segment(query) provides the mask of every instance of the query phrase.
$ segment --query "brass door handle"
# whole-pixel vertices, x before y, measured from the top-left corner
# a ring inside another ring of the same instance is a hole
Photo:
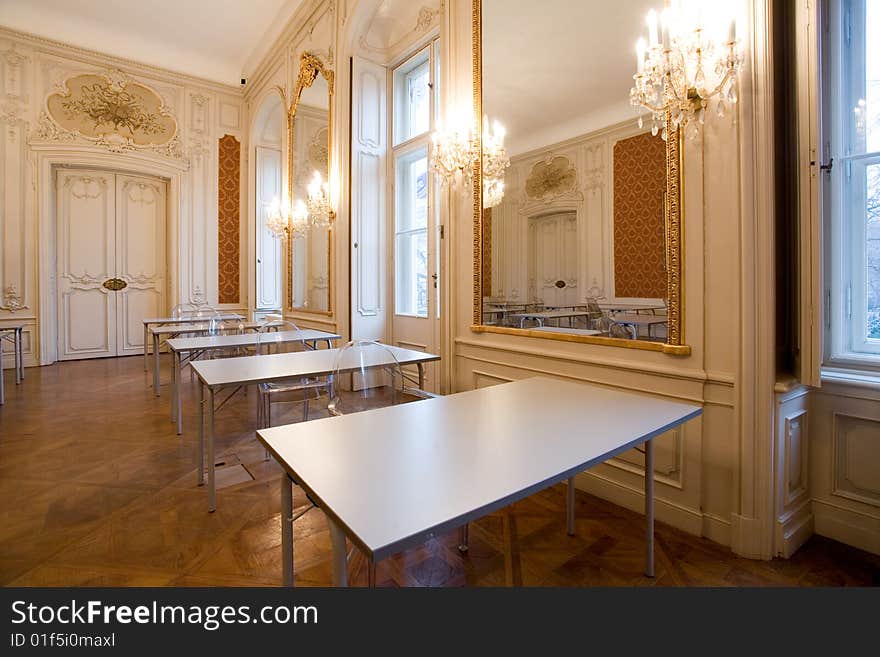
[[[103,282],[103,287],[111,291],[119,291],[127,287],[127,282],[122,279],[118,278],[110,278]]]

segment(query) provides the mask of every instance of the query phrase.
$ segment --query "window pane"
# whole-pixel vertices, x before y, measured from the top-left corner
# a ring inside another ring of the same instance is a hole
[[[867,303],[866,314],[866,338],[880,340],[880,164],[873,164],[866,167],[866,207],[865,211],[866,257],[866,299]]]
[[[426,229],[415,232],[397,235],[396,253],[396,313],[405,314],[427,317],[427,266],[428,262],[427,235]]]
[[[427,148],[422,148],[398,157],[396,165],[396,233],[427,227]]]
[[[398,157],[396,161],[395,208],[395,281],[396,313],[427,316],[427,279],[428,275],[427,226],[428,197],[427,190],[427,149],[423,147]]]
[[[865,31],[866,53],[866,88],[864,113],[866,150],[870,152],[880,151],[880,0],[867,0]]]
[[[428,131],[430,126],[430,104],[431,100],[430,85],[430,50],[425,50],[395,69],[393,82],[394,90],[394,144],[398,144]]]
[[[880,38],[880,0],[849,0],[846,4],[846,20],[848,24],[843,33],[843,79],[845,100],[843,133],[844,141],[844,157],[870,152],[880,151]]]

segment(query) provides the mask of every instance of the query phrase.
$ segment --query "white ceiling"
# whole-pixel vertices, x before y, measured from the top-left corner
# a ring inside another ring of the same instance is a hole
[[[253,68],[255,52],[268,48],[303,0],[0,0],[0,25],[97,51],[232,85],[238,85],[243,73]]]
[[[646,35],[645,19],[648,9],[662,7],[657,0],[482,0],[483,74],[483,110],[491,120],[498,119],[507,130],[506,146],[511,155],[541,147],[628,119],[637,120],[637,112],[629,103],[629,92],[636,67],[635,44],[639,36]]]

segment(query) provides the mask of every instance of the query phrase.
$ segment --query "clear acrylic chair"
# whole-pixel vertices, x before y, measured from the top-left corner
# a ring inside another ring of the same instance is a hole
[[[387,345],[372,341],[352,341],[340,349],[335,360],[334,371],[332,379],[333,389],[328,409],[331,415],[346,415],[366,410],[424,399],[435,396],[410,385],[400,364],[393,352]]]
[[[273,404],[282,403],[302,403],[302,421],[309,420],[310,402],[324,395],[330,396],[331,382],[328,377],[294,377],[280,381],[259,384],[258,416],[260,428],[266,428],[272,425],[271,409]],[[306,342],[300,329],[292,322],[275,320],[262,325],[257,334],[256,352],[257,356],[272,354],[304,352],[313,350],[312,346]]]
[[[367,341],[354,341],[347,344],[339,350],[335,361],[332,381],[333,391],[328,409],[331,415],[340,416],[382,407],[406,403],[435,396],[430,393],[408,386],[405,374],[393,351],[382,343]],[[368,583],[372,588],[376,582],[376,564],[368,560]],[[467,539],[467,526],[460,528],[459,542],[462,549],[466,551]]]
[[[194,305],[188,303],[184,303],[173,306],[171,313],[171,317],[176,320],[193,318],[197,310]]]
[[[224,336],[241,335],[245,333],[245,322],[244,318],[238,315],[230,315],[223,317],[218,313],[209,319],[207,332],[208,336]],[[211,359],[235,357],[249,355],[245,346],[232,346],[218,350],[212,350],[210,354]]]
[[[597,299],[589,297],[586,300],[586,311],[589,313],[586,317],[587,328],[596,330],[605,317],[605,313],[599,305]]]

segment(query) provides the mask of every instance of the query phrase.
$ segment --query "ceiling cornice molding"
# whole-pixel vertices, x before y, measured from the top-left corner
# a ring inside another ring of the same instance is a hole
[[[110,68],[123,68],[130,72],[160,80],[167,83],[196,85],[201,88],[230,95],[241,97],[243,93],[240,87],[226,84],[153,65],[108,54],[6,27],[0,25],[0,37],[14,40],[55,55],[73,58],[87,59]]]
[[[309,26],[317,22],[325,12],[335,12],[337,0],[313,0],[309,2],[304,2],[293,14],[282,31],[254,68],[252,73],[243,70],[242,75],[250,80],[244,93],[246,100],[250,99],[255,91],[259,91],[266,79],[275,72],[279,60],[283,62],[289,46],[297,44],[303,39],[303,32],[308,31]],[[329,62],[330,66],[334,68],[335,62]],[[332,31],[335,33],[335,24]]]
[[[539,147],[530,149],[510,156],[511,163],[527,161],[533,158],[539,159],[546,155],[548,151],[561,151],[569,147],[577,145],[586,140],[605,138],[610,136],[625,138],[651,131],[649,127],[641,128],[637,126],[637,118],[623,120],[607,126],[580,134]]]

